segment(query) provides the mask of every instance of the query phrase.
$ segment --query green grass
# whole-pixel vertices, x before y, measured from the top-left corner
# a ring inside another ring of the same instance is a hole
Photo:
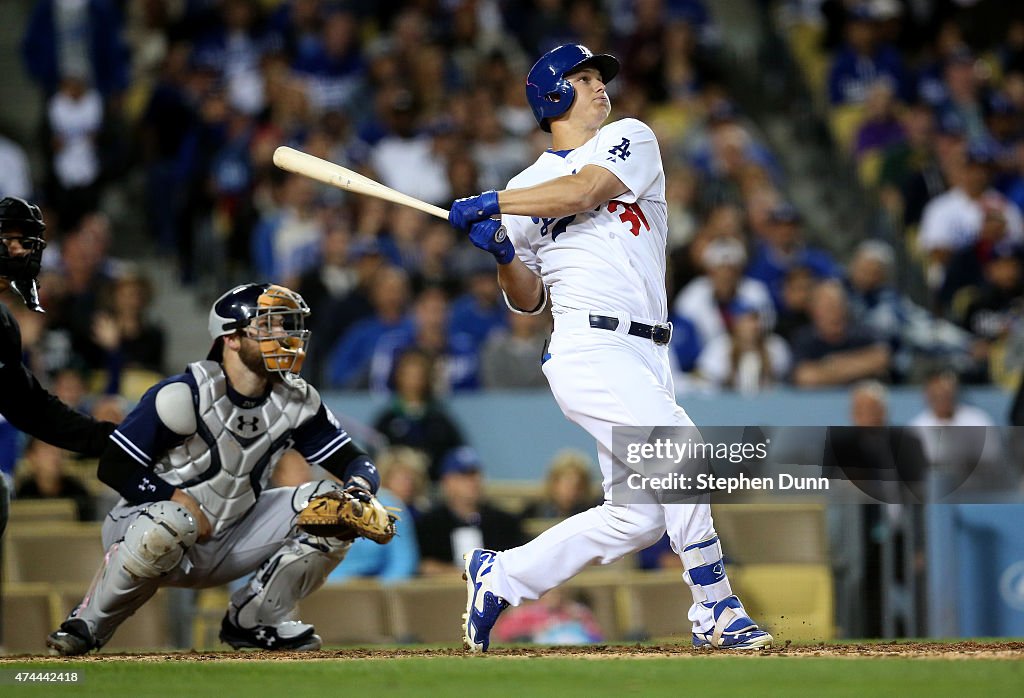
[[[518,698],[537,696],[674,696],[698,695],[777,696],[928,696],[1017,695],[1024,682],[1024,661],[797,657],[771,656],[767,657],[710,657],[591,659],[483,657],[404,658],[380,660],[159,662],[127,661],[76,663],[63,662],[3,663],[0,667],[3,683],[0,693],[5,696],[92,696],[140,698],[144,696],[212,698],[271,696],[275,698],[381,696],[511,696]],[[85,680],[75,685],[10,686],[11,676],[16,671],[81,671]]]

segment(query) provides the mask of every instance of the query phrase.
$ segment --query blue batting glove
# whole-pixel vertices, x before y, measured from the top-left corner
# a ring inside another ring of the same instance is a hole
[[[490,190],[477,196],[458,199],[452,204],[448,218],[449,222],[455,227],[466,232],[473,223],[489,218],[493,215],[500,213],[497,191]]]
[[[515,249],[507,234],[506,228],[497,220],[488,218],[473,224],[469,231],[470,240],[475,246],[492,254],[500,265],[509,264],[515,257]]]

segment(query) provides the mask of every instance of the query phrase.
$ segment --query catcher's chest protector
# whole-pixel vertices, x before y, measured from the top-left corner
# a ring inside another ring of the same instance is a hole
[[[197,433],[169,451],[156,465],[156,471],[169,482],[189,492],[203,507],[213,529],[214,536],[243,517],[254,504],[282,453],[291,446],[291,433],[296,427],[315,416],[320,406],[319,394],[302,381],[294,388],[277,383],[269,396],[258,405],[247,407],[236,405],[227,395],[227,380],[221,366],[217,362],[203,361],[188,365],[197,383],[195,398]]]

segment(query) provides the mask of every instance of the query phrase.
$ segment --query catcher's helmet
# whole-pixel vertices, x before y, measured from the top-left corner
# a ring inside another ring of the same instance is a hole
[[[565,44],[557,47],[544,54],[531,69],[527,77],[526,90],[527,99],[542,130],[550,132],[549,119],[556,117],[568,111],[574,101],[575,90],[565,76],[585,67],[590,67],[598,70],[604,83],[610,82],[619,72],[620,64],[614,56],[607,54],[593,54],[585,45]]]
[[[215,341],[207,359],[221,361],[223,356],[223,337],[238,332],[258,342],[266,369],[287,378],[300,372],[305,357],[310,331],[305,328],[305,319],[311,311],[300,295],[282,286],[266,283],[241,285],[227,292],[214,302],[209,315],[209,331]]]
[[[18,197],[5,197],[0,202],[0,276],[10,280],[12,289],[23,299],[27,307],[38,312],[43,312],[39,299],[37,277],[41,268],[42,255],[46,242],[43,236],[45,226],[39,207],[31,204]],[[19,254],[11,254],[16,241],[23,252]]]

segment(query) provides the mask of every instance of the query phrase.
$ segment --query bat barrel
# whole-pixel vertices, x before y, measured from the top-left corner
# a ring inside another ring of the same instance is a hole
[[[416,209],[437,217],[447,220],[449,211],[393,189],[349,169],[287,146],[280,146],[274,151],[273,162],[280,169],[314,179],[323,183],[355,193],[363,194]]]

